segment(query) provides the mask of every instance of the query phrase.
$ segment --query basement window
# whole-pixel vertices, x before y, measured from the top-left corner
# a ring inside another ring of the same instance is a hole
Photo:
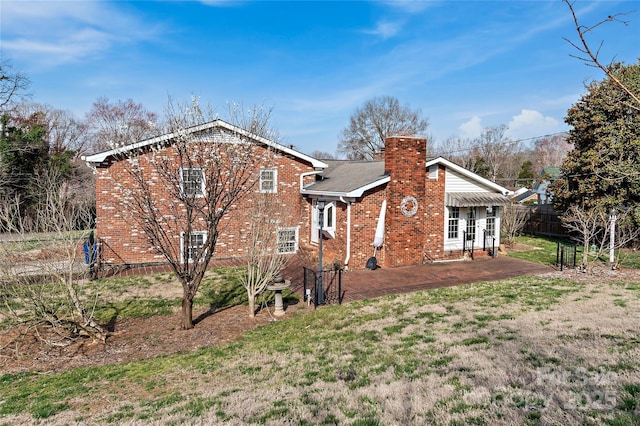
[[[194,262],[201,261],[202,254],[207,237],[207,231],[196,231],[189,234],[181,233],[181,252],[182,256],[181,261],[182,263],[189,262]]]
[[[277,231],[277,254],[292,254],[297,252],[298,244],[298,231],[297,227],[290,227],[286,228],[279,228]]]

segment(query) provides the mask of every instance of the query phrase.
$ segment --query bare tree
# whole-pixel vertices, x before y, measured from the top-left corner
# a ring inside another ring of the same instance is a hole
[[[349,159],[370,159],[384,147],[385,139],[390,136],[422,136],[426,130],[428,125],[427,120],[422,118],[420,110],[411,110],[409,106],[401,106],[395,97],[386,96],[382,97],[376,97],[369,100],[351,116],[349,124],[342,132],[338,146],[338,152],[345,155]]]
[[[14,324],[27,326],[27,330],[43,331],[39,327],[46,326],[54,332],[38,335],[51,344],[65,344],[77,337],[86,336],[97,342],[105,342],[109,332],[94,319],[93,312],[97,299],[82,292],[82,284],[87,277],[85,268],[79,268],[79,261],[82,257],[82,245],[87,233],[75,231],[75,224],[84,221],[89,212],[71,201],[72,196],[67,185],[61,182],[54,169],[37,175],[36,179],[44,195],[38,207],[37,228],[47,232],[39,234],[28,233],[16,199],[0,199],[0,221],[6,226],[5,242],[0,243],[0,273],[3,284],[4,309],[0,315]]]
[[[561,218],[566,229],[575,236],[572,238],[582,244],[582,265],[585,271],[591,271],[596,263],[609,247],[612,228],[611,212],[601,207],[596,207],[588,209],[575,205],[569,208]],[[618,249],[624,247],[640,235],[640,229],[633,223],[631,210],[616,211],[616,237],[613,249]],[[588,261],[591,255],[592,262]]]
[[[587,40],[587,36],[600,26],[610,22],[617,22],[628,26],[628,22],[623,20],[622,17],[627,15],[631,12],[619,13],[610,16],[592,25],[584,25],[580,24],[574,7],[575,1],[567,0],[563,0],[571,12],[576,31],[580,42],[574,42],[567,38],[563,38],[580,53],[577,55],[570,55],[583,61],[586,65],[599,68],[620,88],[630,96],[631,102],[627,105],[636,110],[640,110],[640,93],[625,84],[619,79],[612,60],[607,66],[600,58],[600,50],[603,44],[602,40],[597,48],[593,48]]]
[[[477,158],[477,145],[475,140],[468,138],[462,138],[457,136],[453,136],[435,146],[432,151],[434,156],[442,156],[469,170],[474,171]]]
[[[532,156],[532,161],[535,173],[539,174],[543,167],[554,166],[559,167],[562,163],[567,154],[574,146],[568,142],[566,133],[540,139],[535,142],[534,148]]]
[[[247,252],[246,256],[247,272],[243,277],[243,284],[247,292],[249,308],[249,316],[254,317],[256,309],[255,305],[256,297],[261,294],[285,266],[289,258],[280,247],[281,243],[278,239],[278,228],[291,226],[291,219],[287,207],[277,198],[277,194],[263,193],[256,192],[253,197],[250,209],[246,211],[248,227],[246,232]]]
[[[166,114],[171,138],[148,149],[130,151],[126,160],[127,172],[122,180],[115,183],[121,194],[120,200],[127,219],[135,228],[143,231],[151,246],[166,259],[179,279],[183,290],[181,327],[188,330],[194,327],[192,314],[193,302],[205,272],[214,254],[221,221],[231,211],[237,211],[237,203],[253,192],[259,179],[258,165],[263,164],[272,154],[268,146],[255,143],[263,135],[251,133],[237,127],[233,129],[221,129],[206,127],[218,117],[211,108],[201,106],[196,98],[186,105],[169,100]],[[268,125],[271,111],[258,108],[247,111],[244,123],[251,123],[253,129],[267,135],[271,134]]]
[[[330,153],[318,150],[314,150],[310,155],[312,157],[318,159],[322,159],[329,160],[336,159],[335,155]]]
[[[519,143],[508,138],[506,135],[507,125],[502,125],[498,126],[485,128],[476,140],[477,150],[478,155],[487,167],[487,178],[495,183],[498,178],[505,178],[511,180],[517,179],[521,163],[513,160],[520,152],[520,148]]]
[[[14,71],[12,66],[8,60],[0,60],[0,112],[5,111],[11,103],[26,96],[27,96],[27,91],[30,85],[30,81],[26,75],[18,71]]]
[[[529,208],[522,206],[513,204],[509,204],[504,206],[500,217],[501,231],[504,235],[504,241],[507,246],[512,245],[516,236],[520,234],[527,222],[529,214]]]
[[[142,104],[136,103],[131,99],[124,101],[119,100],[112,104],[108,98],[102,97],[93,103],[92,108],[87,114],[85,119],[89,140],[86,146],[87,150],[94,152],[105,151],[117,147],[140,141],[156,135],[158,131],[157,115],[146,110]]]

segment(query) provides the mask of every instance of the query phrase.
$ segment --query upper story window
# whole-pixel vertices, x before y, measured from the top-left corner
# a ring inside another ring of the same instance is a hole
[[[180,168],[181,178],[181,188],[182,192],[185,196],[194,197],[204,197],[204,173],[203,169],[199,168]]]
[[[260,177],[259,182],[260,192],[265,193],[277,193],[277,168],[261,168],[260,171]]]

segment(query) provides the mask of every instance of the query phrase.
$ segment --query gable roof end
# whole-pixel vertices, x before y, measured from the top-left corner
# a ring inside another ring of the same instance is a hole
[[[311,163],[314,168],[321,169],[328,167],[327,164],[321,161],[288,147],[251,133],[237,126],[231,124],[219,119],[210,122],[184,129],[186,134],[193,134],[214,128],[220,128],[225,129],[256,141],[274,149],[285,153],[307,162]],[[164,143],[172,140],[179,136],[178,132],[174,132],[151,138],[91,155],[81,157],[88,165],[94,167],[102,163],[109,158],[128,153],[135,150]],[[184,134],[181,130],[180,135]]]

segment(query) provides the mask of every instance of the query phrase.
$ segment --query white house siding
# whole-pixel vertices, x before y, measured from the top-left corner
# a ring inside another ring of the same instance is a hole
[[[446,172],[445,193],[466,192],[495,192],[481,185],[458,173],[447,168]],[[469,208],[464,207],[460,207],[458,239],[448,239],[448,229],[449,207],[445,206],[445,223],[444,223],[445,237],[444,247],[445,251],[459,251],[462,256],[463,242],[463,231],[465,231],[467,226],[467,216]],[[474,249],[482,249],[483,245],[484,232],[487,222],[486,206],[476,206],[476,238],[474,244]],[[496,214],[495,224],[496,234],[496,248],[500,243],[500,238],[499,234],[500,226],[500,216],[502,211],[502,207],[498,207]]]

